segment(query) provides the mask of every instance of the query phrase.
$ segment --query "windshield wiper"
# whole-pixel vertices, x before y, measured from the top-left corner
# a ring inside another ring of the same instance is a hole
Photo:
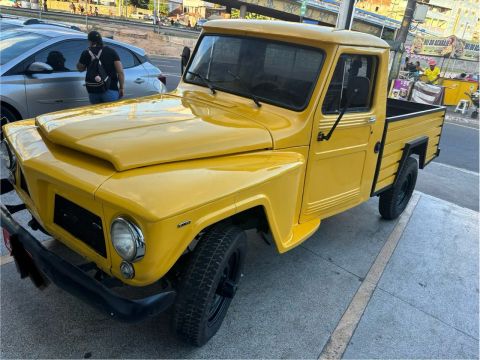
[[[198,73],[190,71],[187,71],[187,73],[199,78],[211,91],[213,95],[214,93],[215,95],[216,91],[211,82],[211,81],[205,78],[201,75]]]
[[[261,107],[261,104],[259,100],[251,91],[242,81],[241,83],[241,78],[236,74],[235,74],[229,70],[226,72],[236,79],[241,86],[247,91],[247,95],[252,99],[257,106],[257,107]]]

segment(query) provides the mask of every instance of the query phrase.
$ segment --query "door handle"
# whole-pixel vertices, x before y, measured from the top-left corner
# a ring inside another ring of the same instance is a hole
[[[375,116],[371,116],[367,121],[369,123],[374,123],[376,121],[376,117]]]
[[[145,82],[145,80],[140,78],[138,78],[135,80],[133,81],[137,84],[140,84]]]

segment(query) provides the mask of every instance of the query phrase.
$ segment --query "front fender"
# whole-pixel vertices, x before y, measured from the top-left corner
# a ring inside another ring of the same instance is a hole
[[[146,285],[155,281],[164,276],[175,263],[195,237],[206,227],[253,206],[262,205],[266,210],[274,237],[277,244],[287,241],[291,236],[292,226],[298,211],[299,197],[305,166],[305,157],[301,153],[293,151],[264,151],[254,153],[160,165],[132,170],[115,174],[100,187],[94,196],[103,202],[105,222],[110,223],[116,216],[127,215],[134,219],[141,228],[145,236],[146,244],[145,258],[134,264],[136,277],[128,282],[133,285]],[[117,256],[112,256],[112,273],[120,278],[119,267],[122,260]],[[110,253],[116,255],[112,248]]]

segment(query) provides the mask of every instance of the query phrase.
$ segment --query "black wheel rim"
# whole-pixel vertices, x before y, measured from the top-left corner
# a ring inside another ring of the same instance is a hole
[[[208,316],[208,327],[213,326],[218,320],[222,318],[222,313],[227,309],[232,297],[229,297],[222,295],[222,290],[224,286],[227,281],[235,285],[236,286],[239,277],[240,261],[240,252],[238,249],[233,253],[232,253],[225,265],[222,272],[222,275],[217,286],[216,291],[214,295]]]
[[[412,174],[408,174],[405,180],[402,184],[397,198],[397,206],[400,207],[404,206],[408,200],[411,193],[411,187],[413,182],[413,178]]]

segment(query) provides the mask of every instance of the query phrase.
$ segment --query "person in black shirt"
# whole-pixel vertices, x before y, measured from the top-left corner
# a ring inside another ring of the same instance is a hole
[[[97,56],[101,49],[100,60],[104,69],[111,79],[110,83],[110,87],[105,93],[89,93],[90,104],[95,104],[114,101],[124,96],[124,73],[122,64],[116,51],[112,48],[104,45],[101,35],[96,31],[92,31],[88,34],[89,48],[81,53],[77,68],[80,72],[85,71],[88,67],[92,59],[89,50],[95,55]]]

